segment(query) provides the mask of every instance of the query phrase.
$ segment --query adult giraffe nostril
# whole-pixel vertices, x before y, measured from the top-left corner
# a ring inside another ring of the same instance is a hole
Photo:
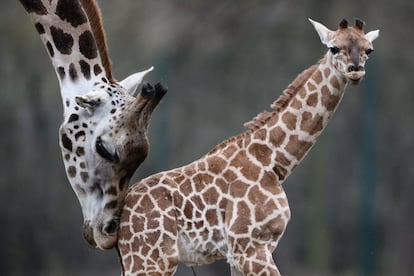
[[[113,234],[117,232],[119,224],[118,220],[114,220],[116,219],[112,220],[107,224],[103,227],[103,232],[107,234]]]
[[[96,246],[96,244],[93,233],[93,228],[88,224],[90,223],[84,223],[83,227],[82,228],[82,232],[83,236],[88,243],[92,246]]]

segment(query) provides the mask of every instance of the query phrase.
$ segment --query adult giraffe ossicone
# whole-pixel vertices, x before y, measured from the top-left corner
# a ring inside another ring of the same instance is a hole
[[[281,185],[312,147],[332,116],[341,100],[348,83],[358,84],[365,74],[364,65],[373,48],[372,44],[380,32],[374,31],[364,34],[362,20],[356,20],[355,26],[349,27],[346,20],[341,21],[338,31],[332,31],[321,24],[310,20],[320,37],[329,50],[320,62],[301,73],[272,105],[272,112],[263,112],[246,125],[248,130],[221,143],[203,157],[185,166],[151,176],[133,185],[128,192],[121,217],[118,246],[125,275],[169,275],[174,273],[179,261],[189,265],[202,265],[226,258],[231,267],[232,275],[280,275],[271,256],[290,219],[290,211],[286,195]]]
[[[69,181],[80,202],[84,219],[83,235],[89,243],[102,249],[110,249],[116,244],[120,213],[129,181],[136,169],[146,158],[149,146],[147,136],[148,123],[152,112],[167,91],[160,83],[153,87],[149,84],[144,84],[141,93],[135,98],[134,93],[146,74],[153,68],[134,74],[119,82],[115,81],[112,75],[111,64],[106,44],[100,11],[94,0],[19,0],[31,17],[35,27],[48,52],[59,81],[64,110],[64,118],[60,130],[60,143],[64,164]]]

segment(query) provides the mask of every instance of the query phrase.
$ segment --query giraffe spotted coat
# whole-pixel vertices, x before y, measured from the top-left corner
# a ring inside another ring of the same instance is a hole
[[[363,34],[363,21],[357,20],[355,27],[348,27],[347,21],[342,20],[337,31],[331,31],[321,24],[311,20],[323,43],[330,49],[320,62],[301,73],[272,105],[272,111],[262,113],[246,125],[248,130],[221,143],[203,157],[183,167],[159,173],[142,180],[131,187],[126,197],[120,224],[118,247],[124,275],[170,275],[174,273],[179,261],[189,265],[207,264],[219,259],[227,259],[231,267],[232,275],[280,275],[271,255],[285,230],[290,217],[290,212],[287,197],[281,185],[286,178],[307,154],[329,121],[341,100],[348,82],[355,84],[360,82],[365,73],[364,66],[367,56],[372,50],[372,42],[378,35],[378,31]]]
[[[149,85],[143,86],[142,93],[135,97],[135,90],[145,76],[152,68],[132,75],[119,82],[114,79],[99,8],[95,0],[19,0],[30,16],[51,61],[59,82],[63,106],[63,121],[59,130],[59,140],[67,177],[80,202],[84,219],[82,230],[85,238],[91,245],[104,249],[112,248],[117,242],[117,233],[120,213],[130,177],[147,156],[148,150],[147,128],[152,112],[166,92],[165,88],[160,85],[153,87]]]

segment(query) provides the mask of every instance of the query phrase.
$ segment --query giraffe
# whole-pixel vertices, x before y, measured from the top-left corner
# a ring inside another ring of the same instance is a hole
[[[380,35],[378,30],[364,33],[364,24],[359,18],[354,26],[349,26],[345,19],[340,22],[338,30],[332,31],[320,23],[310,19],[321,40],[329,49],[320,61],[301,73],[272,105],[272,111],[261,113],[245,125],[248,130],[224,141],[198,160],[182,167],[159,173],[144,179],[132,186],[128,191],[122,213],[119,231],[118,250],[124,275],[173,275],[179,261],[191,266],[211,263],[219,259],[227,259],[233,275],[281,275],[271,256],[290,219],[290,209],[282,184],[309,151],[329,121],[341,100],[348,83],[359,84],[365,74],[364,66],[369,54],[373,51],[372,42]]]
[[[114,79],[99,8],[95,0],[19,0],[30,16],[37,31],[47,51],[58,78],[63,104],[63,121],[59,130],[60,146],[67,177],[81,205],[84,220],[82,231],[85,238],[91,245],[103,249],[110,249],[116,244],[120,213],[130,178],[137,168],[146,158],[149,148],[147,133],[150,117],[154,109],[167,91],[165,87],[158,83],[154,87],[148,83],[143,84],[141,92],[135,97],[135,92],[145,76],[153,67],[131,75],[119,82]]]

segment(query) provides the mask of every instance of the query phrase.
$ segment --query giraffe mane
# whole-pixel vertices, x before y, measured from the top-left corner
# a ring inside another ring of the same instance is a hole
[[[305,70],[296,77],[292,83],[288,85],[288,87],[284,90],[282,94],[276,101],[271,104],[272,112],[265,111],[259,114],[250,121],[245,123],[244,126],[251,130],[255,130],[266,124],[267,121],[277,113],[281,112],[291,101],[296,95],[303,86],[306,81],[307,81],[317,68],[319,63],[312,66]]]
[[[112,64],[109,55],[109,51],[107,46],[105,34],[103,26],[102,17],[100,9],[98,5],[95,0],[80,0],[83,8],[88,18],[95,40],[102,62],[102,66],[104,67],[107,77],[110,82],[115,82],[112,73]]]
[[[258,129],[267,123],[267,121],[277,114],[281,112],[285,108],[301,89],[305,83],[317,69],[319,65],[319,61],[318,63],[312,66],[305,70],[297,76],[294,80],[283,92],[281,96],[275,101],[271,104],[272,112],[266,111],[260,113],[250,121],[245,123],[244,125],[248,130],[243,132],[238,135],[230,137],[214,147],[208,154],[214,153],[218,150],[224,148],[228,144],[243,138],[250,133]]]

